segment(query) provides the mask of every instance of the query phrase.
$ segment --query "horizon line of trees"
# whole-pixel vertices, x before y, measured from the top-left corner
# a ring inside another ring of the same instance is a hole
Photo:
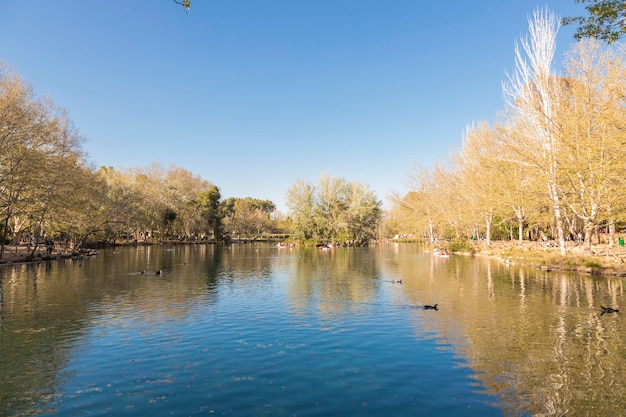
[[[506,106],[493,124],[478,122],[466,129],[461,149],[453,154],[447,163],[440,163],[430,169],[416,167],[412,173],[410,192],[404,196],[394,195],[391,227],[428,237],[433,242],[442,237],[462,239],[483,238],[489,244],[494,235],[521,242],[525,238],[553,240],[558,244],[561,254],[566,254],[566,240],[583,238],[586,250],[591,250],[592,235],[602,226],[607,232],[610,244],[614,244],[616,227],[626,221],[626,161],[623,154],[626,143],[626,52],[623,46],[615,43],[608,45],[593,39],[581,40],[568,51],[561,74],[557,74],[552,66],[559,20],[547,9],[537,9],[529,21],[529,36],[522,39],[515,49],[515,71],[503,85]]]

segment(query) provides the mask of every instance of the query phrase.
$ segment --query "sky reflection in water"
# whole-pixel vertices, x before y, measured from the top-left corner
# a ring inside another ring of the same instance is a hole
[[[2,309],[0,333],[0,370],[3,376],[0,414],[11,415],[193,415],[263,415],[282,416],[359,415],[556,415],[568,411],[618,413],[625,410],[618,378],[626,361],[615,343],[625,334],[621,315],[599,316],[594,303],[611,304],[622,296],[621,282],[511,269],[479,259],[452,258],[439,261],[409,245],[361,249],[336,248],[331,254],[313,250],[281,250],[267,244],[229,247],[130,248],[103,252],[99,257],[85,260],[80,268],[73,262],[2,269]],[[423,310],[423,304],[439,302],[440,311]],[[163,275],[137,272],[163,269]]]

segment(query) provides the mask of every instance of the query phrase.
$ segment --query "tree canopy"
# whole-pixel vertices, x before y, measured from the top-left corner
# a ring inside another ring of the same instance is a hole
[[[594,38],[611,43],[615,42],[626,34],[626,1],[622,0],[575,0],[576,3],[586,3],[585,9],[589,12],[587,16],[565,17],[562,21],[563,25],[572,24],[577,24],[579,25],[574,35],[575,39],[590,38]]]
[[[191,3],[191,1],[189,0],[173,0],[174,2],[175,3],[180,5],[185,8],[185,13],[187,13],[190,7]]]
[[[342,243],[349,242],[364,244],[369,240],[376,237],[381,218],[381,203],[367,185],[356,182],[348,182],[341,178],[323,174],[315,185],[299,180],[292,185],[287,192],[287,204],[291,221],[293,234],[298,239],[310,239],[329,240]]]
[[[416,169],[411,180],[410,192],[403,196],[395,195],[391,223],[398,234],[429,238],[434,244],[439,239],[482,239],[488,245],[491,239],[534,239],[559,247],[563,255],[567,251],[566,240],[577,240],[588,251],[592,251],[592,241],[603,239],[614,245],[616,231],[624,231],[626,222],[626,202],[623,191],[626,184],[623,150],[626,145],[626,48],[619,44],[607,45],[595,39],[585,39],[573,46],[566,56],[560,75],[554,72],[551,65],[556,26],[552,14],[540,10],[529,23],[532,36],[516,49],[516,71],[504,85],[507,106],[492,125],[480,121],[466,131],[461,150],[452,156],[448,164],[440,164],[430,169]]]

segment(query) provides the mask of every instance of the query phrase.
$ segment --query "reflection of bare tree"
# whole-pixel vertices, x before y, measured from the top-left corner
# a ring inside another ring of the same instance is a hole
[[[626,385],[623,380],[626,364],[622,341],[626,333],[621,316],[617,314],[601,316],[599,304],[617,305],[624,292],[621,280],[506,267],[488,260],[453,257],[443,263],[424,257],[405,257],[394,266],[404,278],[403,289],[409,302],[417,306],[425,302],[440,301],[440,310],[435,314],[426,314],[420,309],[411,310],[417,334],[427,332],[453,344],[459,356],[465,359],[476,372],[476,378],[493,394],[499,396],[506,415],[610,415],[623,415],[626,410]]]

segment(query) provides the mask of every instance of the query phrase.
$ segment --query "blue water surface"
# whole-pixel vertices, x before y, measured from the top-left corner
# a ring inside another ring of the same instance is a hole
[[[104,252],[96,259],[84,260],[84,265],[55,266],[41,277],[41,270],[23,268],[20,279],[38,282],[39,295],[24,295],[35,305],[46,304],[45,326],[34,325],[22,345],[39,356],[54,355],[62,357],[36,380],[16,381],[25,384],[28,398],[6,393],[2,404],[6,415],[93,416],[107,415],[176,416],[215,415],[238,416],[404,416],[413,415],[452,416],[504,416],[499,397],[484,387],[478,373],[459,351],[465,337],[449,326],[444,335],[437,327],[446,310],[423,310],[423,303],[431,300],[416,300],[433,281],[424,275],[411,291],[406,270],[396,263],[398,255],[384,251],[337,248],[343,254],[300,250],[280,250],[272,245],[251,245],[244,247],[213,249],[207,252],[196,249],[126,249]],[[411,258],[411,269],[418,277],[422,254],[412,251],[400,255]],[[4,336],[26,334],[9,323]],[[16,307],[9,315],[32,317]],[[164,267],[162,276],[149,272]],[[54,311],[67,307],[62,314]],[[76,316],[66,317],[71,310]]]

